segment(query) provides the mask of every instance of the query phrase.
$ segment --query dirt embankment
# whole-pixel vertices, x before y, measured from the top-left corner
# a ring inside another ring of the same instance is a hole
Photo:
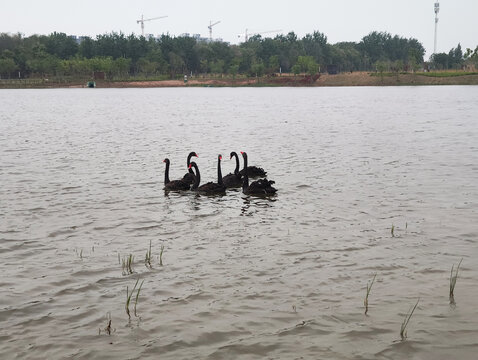
[[[173,80],[151,81],[142,81],[120,82],[97,82],[97,87],[114,88],[121,88],[130,87],[134,88],[173,87],[198,86],[205,86],[203,87],[212,86],[210,87],[219,86],[252,86],[258,82],[254,79],[243,79],[239,80],[225,79],[226,80],[206,79],[196,80],[192,79],[194,80],[190,80],[186,83],[182,80]]]
[[[422,85],[478,85],[478,75],[467,75],[448,77],[435,77],[425,76],[419,73],[413,74],[385,74],[382,76],[379,74],[372,74],[368,72],[355,72],[351,73],[343,73],[335,75],[322,74],[317,78],[298,76],[294,77],[288,75],[258,78],[240,79],[192,79],[185,83],[181,80],[150,81],[134,82],[100,82],[97,87],[174,87],[197,86],[276,86],[398,86],[403,85],[407,86]]]
[[[323,75],[316,81],[315,86],[393,86],[406,85],[410,86],[419,85],[478,85],[478,75],[467,75],[448,77],[436,77],[426,76],[420,73],[410,74],[412,73],[395,75],[385,74],[382,76],[379,74],[371,74],[367,72],[354,72],[352,73],[345,73],[334,75]]]
[[[262,87],[273,86],[291,87],[342,86],[403,86],[426,85],[478,85],[478,75],[474,74],[468,75],[436,77],[426,76],[422,73],[392,74],[375,74],[367,72],[354,72],[334,75],[322,74],[315,77],[285,74],[278,76],[255,78],[245,78],[233,79],[229,78],[215,79],[192,78],[186,83],[182,80],[142,81],[108,81],[100,80],[95,83],[98,88],[141,88],[174,87],[239,87],[258,86]],[[0,88],[80,88],[85,87],[86,82],[59,82],[38,79],[34,80],[28,80],[0,82]]]

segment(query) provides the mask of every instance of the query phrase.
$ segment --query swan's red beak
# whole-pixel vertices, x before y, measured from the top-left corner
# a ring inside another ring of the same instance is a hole
[[[191,169],[192,165],[190,164],[188,168]]]
[[[195,156],[198,157],[198,155],[199,154],[195,153]]]
[[[219,159],[222,160],[222,156],[220,154]]]
[[[164,159],[163,162],[166,162],[166,159]]]
[[[242,152],[240,152],[242,156],[243,154],[245,153],[241,151]]]

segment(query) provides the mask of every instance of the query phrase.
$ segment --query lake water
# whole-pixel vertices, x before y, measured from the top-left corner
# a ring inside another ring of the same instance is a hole
[[[160,359],[475,359],[478,346],[478,87],[461,87],[96,89],[2,90],[0,94],[0,351],[1,359]],[[164,157],[171,158],[171,179],[180,178],[186,171],[186,155],[195,150],[203,182],[216,179],[216,154],[223,154],[223,175],[233,170],[235,161],[228,161],[230,151],[248,151],[249,163],[262,166],[276,183],[278,195],[269,199],[248,197],[235,190],[221,197],[198,196],[192,193],[163,193]],[[127,286],[130,291],[138,278],[143,282],[134,316],[135,293],[131,301],[131,321],[125,311]],[[461,261],[453,306],[448,302],[450,269]],[[419,303],[407,327],[408,339],[400,341],[400,327],[406,314],[419,298]],[[134,257],[133,274],[125,274],[120,261],[131,253]],[[377,274],[370,294],[368,316],[363,311],[367,284]],[[144,258],[151,242],[152,268],[144,266]],[[111,318],[111,336],[104,330]],[[163,245],[162,266],[158,264]]]

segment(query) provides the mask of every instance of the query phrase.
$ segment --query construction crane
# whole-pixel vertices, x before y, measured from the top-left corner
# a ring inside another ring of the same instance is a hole
[[[261,32],[248,33],[248,29],[246,29],[244,34],[239,34],[238,37],[244,37],[245,41],[246,42],[247,42],[250,36],[259,35],[270,33],[273,33],[282,32],[282,29],[277,30],[273,30]]]
[[[148,21],[155,20],[163,18],[165,18],[168,16],[153,17],[155,18],[144,19],[143,15],[141,15],[141,19],[136,21],[138,22],[136,23],[140,23],[141,25],[142,32],[142,36],[144,36],[144,22]]]
[[[209,38],[211,42],[212,40],[212,27],[220,23],[222,21],[218,21],[214,23],[213,24],[211,20],[210,23],[208,27],[209,31]]]

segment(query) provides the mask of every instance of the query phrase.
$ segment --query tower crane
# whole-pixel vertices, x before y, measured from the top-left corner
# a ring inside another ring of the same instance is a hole
[[[244,34],[239,34],[238,36],[239,38],[244,36],[245,42],[247,42],[250,36],[259,35],[270,33],[273,33],[282,32],[282,29],[277,30],[273,30],[261,32],[248,33],[248,29],[246,29]]]
[[[144,19],[144,17],[145,16],[141,15],[141,19],[136,22],[141,24],[142,36],[144,36],[144,22],[149,21],[155,20],[163,18],[165,18],[168,16],[153,17],[155,18]]]
[[[208,26],[209,32],[209,37],[211,42],[212,40],[212,27],[220,23],[222,21],[218,21],[214,23],[213,24],[211,20],[210,23]]]

